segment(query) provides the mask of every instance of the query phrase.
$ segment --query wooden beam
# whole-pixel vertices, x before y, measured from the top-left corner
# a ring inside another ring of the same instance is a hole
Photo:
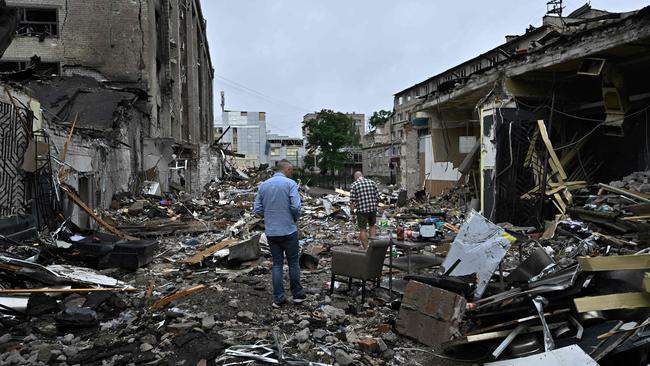
[[[206,258],[221,250],[226,248],[235,243],[239,240],[231,239],[226,239],[200,252],[189,258],[180,261],[180,263],[189,264],[197,264],[201,262]]]
[[[442,226],[445,228],[446,228],[451,231],[455,233],[457,233],[461,230],[456,227],[448,223],[446,223]]]
[[[66,187],[62,186],[63,189],[71,200],[79,207],[85,212],[95,221],[102,227],[109,232],[117,236],[121,237],[126,238],[126,235],[112,226],[106,222],[100,217],[95,214],[78,196]],[[132,236],[128,238],[133,238]]]
[[[349,197],[350,195],[351,197],[351,193],[342,189],[336,188],[335,191],[335,193],[345,196]]]
[[[625,309],[629,309],[650,307],[650,293],[644,292],[640,292],[636,293],[622,293],[607,295],[585,297],[574,299],[574,301],[576,308],[579,313],[604,310]]]
[[[443,349],[460,345],[474,343],[503,338],[507,337],[512,331],[512,328],[508,330],[504,330],[464,336],[442,344]],[[543,331],[543,325],[535,325],[537,326],[532,326],[520,334],[525,334],[539,332]],[[558,323],[554,323],[548,324],[548,329],[556,329],[569,323],[567,322],[560,322]]]
[[[107,292],[135,292],[139,291],[137,288],[127,288],[68,288],[70,289],[62,288],[45,288],[23,289],[6,289],[0,290],[0,295],[14,295],[21,294],[44,293],[84,293]]]
[[[650,269],[650,254],[642,254],[638,255],[607,256],[595,257],[578,257],[578,261],[583,271],[592,272],[602,271],[625,270],[646,269]]]
[[[639,201],[646,202],[650,202],[650,200],[646,196],[642,194],[637,192],[633,192],[625,189],[620,188],[616,188],[602,183],[599,183],[599,187],[603,190],[623,195],[624,196],[639,200]]]
[[[540,135],[548,151],[550,160],[554,164],[550,164],[557,170],[561,180],[565,180],[568,178],[564,170],[549,138],[545,124],[543,120],[538,120],[537,122],[539,127]]]
[[[185,297],[202,290],[208,286],[202,285],[197,285],[189,288],[178,291],[171,295],[162,298],[156,301],[151,307],[153,309],[158,309],[167,305],[172,302]]]
[[[646,215],[648,214],[644,215],[634,216],[621,217],[621,220],[628,221],[645,221],[650,220],[650,215]]]
[[[68,148],[73,136],[73,134],[78,118],[78,114],[77,112],[73,121],[67,138],[64,144],[61,159],[62,162],[65,163],[67,156]],[[65,165],[61,165],[59,169],[58,174],[59,180],[63,180],[65,176]]]

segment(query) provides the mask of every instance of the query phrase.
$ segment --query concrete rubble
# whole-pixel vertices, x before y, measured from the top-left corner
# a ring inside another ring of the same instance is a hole
[[[270,254],[263,232],[263,222],[251,213],[256,184],[269,176],[270,171],[250,171],[247,178],[209,183],[199,198],[168,193],[115,197],[113,206],[100,216],[124,237],[100,231],[82,231],[65,220],[59,228],[19,240],[9,239],[13,226],[2,227],[0,322],[4,334],[0,340],[2,364],[200,364],[203,360],[226,364],[248,360],[270,364],[282,358],[298,364],[380,365],[415,364],[457,364],[523,357],[545,351],[545,339],[551,343],[550,349],[576,345],[594,361],[643,358],[647,337],[649,298],[643,295],[648,262],[629,262],[632,254],[645,259],[647,217],[627,210],[642,207],[646,199],[639,190],[625,190],[644,180],[645,173],[636,173],[612,184],[595,186],[595,192],[568,210],[578,214],[549,221],[544,231],[492,223],[463,207],[462,186],[434,199],[418,198],[401,208],[387,187],[382,195],[380,235],[392,235],[395,243],[385,263],[395,260],[391,276],[386,265],[381,287],[371,287],[366,302],[362,304],[360,286],[336,282],[333,295],[328,293],[332,248],[357,244],[349,218],[347,191],[330,192],[302,186],[303,214],[300,224],[302,255],[315,260],[303,263],[303,281],[309,295],[307,303],[271,309]],[[624,306],[636,311],[616,311],[597,301],[598,296],[641,293]],[[483,255],[495,259],[495,264],[479,265],[470,258]],[[624,260],[611,265],[593,262],[587,256]],[[418,255],[438,259],[437,265],[419,266]],[[398,263],[413,251],[414,268],[403,268]],[[489,254],[497,238],[505,238],[498,255]],[[123,258],[108,260],[121,246],[127,249]],[[418,249],[400,247],[401,240],[422,244]],[[616,232],[612,223],[627,223],[625,234]],[[418,235],[429,230],[436,231],[432,237]]]
[[[393,242],[380,287],[370,286],[366,303],[361,303],[360,285],[336,282],[333,294],[328,294],[332,248],[357,244],[347,213],[347,191],[330,192],[302,186],[303,214],[300,224],[302,254],[316,260],[303,263],[303,281],[309,296],[304,304],[271,309],[271,259],[261,220],[251,213],[256,184],[269,176],[270,171],[249,171],[247,180],[226,180],[210,183],[200,198],[168,193],[115,197],[113,206],[100,216],[124,237],[100,231],[82,231],[65,220],[58,228],[19,240],[9,239],[13,226],[3,226],[0,262],[1,364],[36,364],[198,364],[215,361],[220,365],[241,362],[274,363],[281,359],[292,364],[333,365],[459,364],[519,358],[568,346],[579,347],[584,356],[604,364],[616,359],[645,360],[650,299],[645,294],[647,262],[642,260],[649,245],[640,213],[627,211],[646,202],[640,191],[621,191],[616,183],[594,187],[595,192],[573,206],[580,218],[565,216],[548,223],[545,231],[503,224],[495,225],[463,206],[462,186],[434,199],[413,199],[404,207],[398,207],[389,187],[382,193],[380,235],[393,234]],[[493,265],[474,265],[475,273],[459,264],[477,255],[489,256],[496,238],[505,238]],[[632,311],[618,311],[597,299],[601,296],[630,296],[639,294],[618,307],[636,309]],[[107,260],[121,245],[133,251],[120,260]],[[613,232],[610,223],[632,222],[625,234]],[[635,173],[618,186],[627,188],[646,173]],[[413,265],[404,269],[399,260],[413,255]],[[418,256],[438,259],[435,265],[420,261]],[[588,215],[606,212],[606,222]],[[406,241],[421,244],[418,248],[399,246]],[[420,237],[419,232],[436,231],[434,236]],[[453,253],[462,249],[466,253],[455,257]],[[594,262],[598,258],[619,262]]]

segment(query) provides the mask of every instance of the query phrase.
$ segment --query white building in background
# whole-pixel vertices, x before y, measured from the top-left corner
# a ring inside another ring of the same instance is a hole
[[[285,159],[293,163],[295,167],[302,168],[304,165],[305,149],[303,139],[299,138],[285,136],[274,134],[267,134],[268,162],[270,166],[274,166],[276,162]]]
[[[301,168],[304,164],[305,149],[302,138],[272,134],[267,129],[266,112],[240,111],[223,111],[221,121],[214,124],[215,129],[214,133],[215,139],[221,138],[218,142],[222,147],[239,155],[235,160],[239,168],[253,168],[265,164],[273,167],[277,161],[284,159],[291,161],[296,166]]]
[[[245,155],[245,158],[237,158],[237,165],[243,168],[256,167],[261,164],[268,164],[266,148],[267,142],[266,112],[240,111],[223,111],[221,122],[215,123],[215,139],[220,137],[225,131],[225,134],[219,142],[223,146],[234,153]]]

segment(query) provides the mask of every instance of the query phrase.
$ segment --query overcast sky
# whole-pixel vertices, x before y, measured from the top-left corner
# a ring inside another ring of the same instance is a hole
[[[302,115],[325,108],[338,111],[365,113],[367,117],[379,109],[392,109],[392,95],[397,92],[501,44],[506,34],[522,34],[529,25],[539,26],[546,11],[546,0],[334,0],[201,0],[204,16],[207,20],[209,40],[215,74],[215,118],[220,121],[219,93],[222,89],[226,95],[226,110],[266,111],[268,127],[272,132],[300,136]],[[638,9],[650,4],[649,0],[591,0],[592,7],[612,11],[626,11]],[[565,0],[565,15],[584,4],[584,0]]]

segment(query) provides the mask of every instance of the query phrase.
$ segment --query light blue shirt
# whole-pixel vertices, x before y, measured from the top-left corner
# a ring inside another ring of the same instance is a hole
[[[297,221],[300,215],[301,202],[297,184],[294,180],[287,178],[283,173],[275,173],[272,178],[268,179],[260,185],[255,199],[254,210],[257,214],[264,217],[265,229],[266,236],[284,236],[292,234],[297,231]]]

